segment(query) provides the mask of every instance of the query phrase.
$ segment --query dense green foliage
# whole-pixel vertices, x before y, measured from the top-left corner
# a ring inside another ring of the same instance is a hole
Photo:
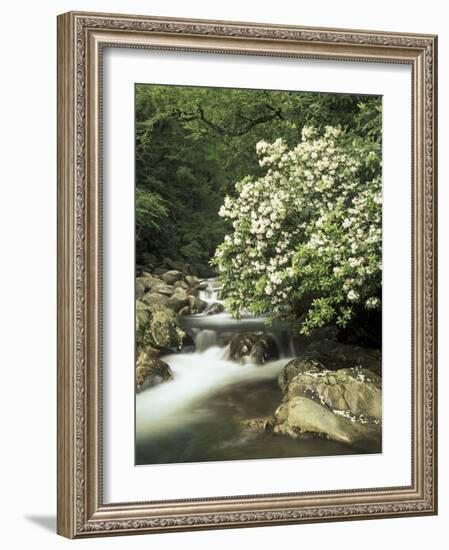
[[[246,176],[261,177],[264,172],[255,153],[257,143],[262,140],[272,142],[281,137],[290,148],[300,142],[303,125],[339,125],[348,130],[354,139],[380,140],[380,100],[376,97],[296,92],[142,85],[136,85],[136,246],[137,264],[143,263],[143,253],[152,253],[159,262],[166,257],[206,267],[230,226],[217,214],[225,195],[234,195],[235,183]]]
[[[231,310],[237,315],[243,308],[259,313],[272,312],[287,319],[306,332],[311,328],[330,324],[365,331],[371,344],[380,336],[381,250],[380,215],[381,97],[318,93],[147,85],[136,85],[136,264],[148,263],[149,254],[157,265],[167,258],[193,266],[202,275],[211,274],[220,268]],[[251,239],[263,235],[267,248],[262,253]],[[249,220],[253,215],[261,224],[251,233]],[[306,154],[309,146],[316,151],[316,157]],[[276,200],[267,210],[267,198]],[[276,218],[273,227],[262,224]],[[307,169],[313,174],[308,180],[304,175]],[[321,139],[333,141],[322,147]],[[335,135],[327,128],[339,128]],[[329,172],[329,166],[335,164],[334,173]],[[257,188],[261,196],[252,195]]]

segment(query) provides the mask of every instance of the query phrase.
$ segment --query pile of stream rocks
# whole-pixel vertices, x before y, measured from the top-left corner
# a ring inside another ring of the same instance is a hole
[[[136,280],[136,301],[150,307],[156,305],[165,307],[180,315],[189,315],[203,312],[207,305],[207,303],[199,298],[199,292],[207,287],[207,282],[199,279],[193,275],[186,275],[182,272],[178,270],[173,270],[165,271],[157,269],[151,273],[144,271]]]
[[[159,356],[193,345],[191,338],[179,327],[178,316],[202,313],[208,304],[199,298],[199,292],[207,286],[207,282],[201,280],[194,275],[186,274],[179,270],[168,270],[161,268],[156,268],[150,272],[143,270],[136,279],[136,392],[173,378],[173,374],[169,366],[161,360]]]

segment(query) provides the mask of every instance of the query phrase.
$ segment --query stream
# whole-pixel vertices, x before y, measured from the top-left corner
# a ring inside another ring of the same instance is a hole
[[[173,370],[174,380],[144,390],[136,396],[136,465],[227,460],[353,454],[355,450],[350,446],[313,436],[297,439],[268,432],[257,432],[241,425],[244,420],[271,415],[281,402],[282,393],[277,383],[277,377],[284,366],[298,353],[287,330],[280,325],[273,324],[269,329],[265,324],[265,318],[245,315],[238,321],[226,312],[210,315],[206,314],[214,304],[221,303],[220,288],[215,279],[209,279],[207,289],[200,291],[199,297],[208,304],[204,313],[182,317],[182,327],[194,340],[196,348],[161,357]],[[278,348],[280,359],[260,365],[235,363],[229,359],[229,342],[234,334],[265,329],[275,340]]]

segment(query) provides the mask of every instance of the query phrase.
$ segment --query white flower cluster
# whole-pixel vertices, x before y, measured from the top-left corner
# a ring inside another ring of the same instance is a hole
[[[368,181],[363,176],[363,162],[367,155],[366,151],[353,145],[339,128],[327,127],[320,135],[315,128],[305,127],[302,131],[302,141],[291,151],[281,138],[270,144],[262,140],[256,147],[260,165],[267,168],[266,174],[258,179],[246,178],[236,184],[236,196],[226,198],[219,214],[231,222],[232,232],[217,249],[214,262],[220,270],[229,306],[236,313],[245,308],[258,313],[272,312],[285,317],[300,316],[297,310],[300,302],[307,302],[308,312],[303,324],[304,331],[334,319],[341,324],[347,322],[355,305],[361,304],[368,309],[380,308],[381,260],[381,183],[379,174]],[[370,151],[368,156],[377,155]]]

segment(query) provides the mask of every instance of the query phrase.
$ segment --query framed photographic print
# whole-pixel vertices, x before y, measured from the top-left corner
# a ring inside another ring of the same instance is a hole
[[[437,509],[436,366],[436,36],[70,12],[58,17],[58,533],[71,538],[106,535],[436,514]]]

